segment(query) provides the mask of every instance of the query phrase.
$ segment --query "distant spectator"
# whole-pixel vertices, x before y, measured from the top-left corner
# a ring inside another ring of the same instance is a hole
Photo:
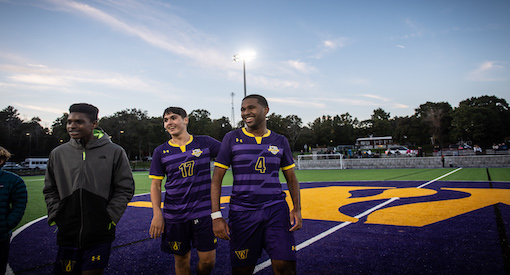
[[[25,183],[19,176],[13,173],[6,171],[0,169],[0,251],[0,274],[5,274],[9,255],[10,241],[12,231],[18,224],[21,220],[25,211],[27,202],[27,192]],[[0,168],[10,159],[11,155],[8,151],[2,147],[0,147]]]
[[[478,155],[482,153],[482,148],[479,146],[478,145],[474,145],[473,148],[475,155]]]

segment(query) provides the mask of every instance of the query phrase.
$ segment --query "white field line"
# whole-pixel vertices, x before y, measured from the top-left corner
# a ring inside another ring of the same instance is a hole
[[[344,222],[340,224],[307,240],[296,246],[296,250],[298,251],[303,248],[304,248],[337,231],[342,228],[352,224],[351,222]],[[388,200],[355,216],[358,219],[363,217],[401,198],[397,197],[389,199]],[[271,266],[271,259],[269,259],[257,265],[254,270],[254,274],[270,266]],[[436,181],[454,173],[462,169],[463,168],[459,168],[426,183],[421,185],[416,188],[421,188]]]
[[[421,188],[426,186],[436,181],[452,174],[462,169],[462,168],[463,167],[459,168],[446,174],[435,179],[421,185],[416,188]]]

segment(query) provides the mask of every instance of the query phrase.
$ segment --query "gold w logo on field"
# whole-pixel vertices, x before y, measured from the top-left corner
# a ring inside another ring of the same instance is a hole
[[[244,249],[246,250],[235,251],[236,254],[239,259],[242,260],[247,259],[248,255],[248,253],[249,249]]]
[[[169,242],[170,248],[174,251],[179,251],[181,246],[181,242]]]

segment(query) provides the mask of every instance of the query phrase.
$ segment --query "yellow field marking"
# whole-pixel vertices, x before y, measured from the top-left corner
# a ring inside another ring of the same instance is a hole
[[[469,194],[469,196],[464,198],[414,203],[378,209],[368,215],[365,223],[389,225],[421,227],[448,219],[498,203],[504,203],[510,205],[510,190],[506,189],[460,188],[442,188],[441,190],[457,191]],[[308,219],[355,223],[360,220],[356,217],[347,215],[339,211],[340,208],[351,204],[392,199],[412,198],[430,196],[436,194],[436,190],[424,188],[369,187],[365,186],[331,186],[329,187],[306,188],[300,190],[301,197],[302,219]],[[381,190],[375,195],[360,197],[352,197],[352,191]],[[150,201],[129,202],[129,206],[138,207],[153,208]],[[293,207],[289,193],[285,190],[286,200],[291,210]],[[221,204],[229,203],[231,196],[224,196],[219,199]]]
[[[377,224],[395,225],[400,226],[411,226],[420,227],[442,221],[498,203],[502,203],[510,205],[510,190],[506,189],[459,188],[442,188],[442,190],[451,190],[470,194],[470,196],[465,198],[426,202],[414,203],[386,208],[374,212],[368,216],[366,223]]]
[[[339,208],[346,205],[367,201],[382,200],[398,197],[418,197],[436,194],[435,190],[426,189],[408,188],[382,187],[350,186],[332,186],[325,187],[301,189],[301,198],[302,218],[307,219],[325,220],[329,221],[348,222],[356,223],[359,219],[344,214],[339,211]],[[351,191],[364,190],[376,190],[385,189],[379,194],[371,196],[355,198],[351,198]],[[286,198],[290,208],[292,209],[292,204],[289,194]],[[288,194],[288,191],[284,191]]]

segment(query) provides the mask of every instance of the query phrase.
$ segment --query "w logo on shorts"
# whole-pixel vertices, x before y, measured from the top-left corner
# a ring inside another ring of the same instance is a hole
[[[76,263],[76,261],[66,260],[61,260],[62,270],[64,272],[72,272],[74,271],[74,267]]]
[[[174,251],[179,251],[181,247],[181,242],[169,242],[169,244],[170,248]]]
[[[236,255],[237,255],[238,259],[242,260],[247,259],[248,255],[249,249],[244,249],[246,250],[235,251]]]

